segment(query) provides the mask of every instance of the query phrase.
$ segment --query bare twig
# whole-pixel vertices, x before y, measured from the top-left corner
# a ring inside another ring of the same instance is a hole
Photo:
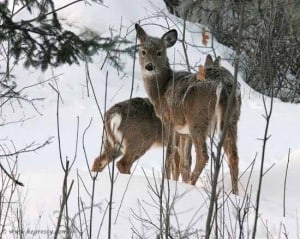
[[[94,201],[95,193],[95,187],[96,181],[98,174],[97,172],[94,177],[91,172],[88,164],[87,155],[85,147],[85,136],[87,132],[91,125],[92,121],[92,119],[91,119],[87,127],[85,128],[82,139],[82,143],[85,157],[87,164],[87,168],[88,166],[89,173],[92,179],[92,191],[90,197],[90,216],[89,220],[90,220],[89,230],[89,234],[88,238],[90,239],[92,238],[92,234],[93,218]]]
[[[214,202],[217,200],[217,195],[216,193],[219,174],[221,164],[220,163],[222,146],[224,142],[230,119],[231,114],[233,110],[233,107],[227,107],[226,110],[225,114],[225,118],[223,130],[217,148],[217,154],[216,158],[214,175],[212,183],[211,195],[207,218],[206,223],[206,228],[205,239],[209,239],[211,234],[213,219]],[[237,46],[236,57],[234,67],[234,80],[233,89],[230,93],[228,104],[229,106],[232,105],[236,93],[237,81],[238,71],[240,56],[240,47],[242,39],[242,34],[244,22],[244,9],[245,5],[243,3],[242,5],[242,9],[240,21],[238,37],[239,39],[239,46]]]
[[[56,114],[57,126],[58,144],[59,148],[59,155],[61,166],[64,171],[66,171],[66,169],[63,163],[62,150],[61,144],[60,129],[59,111],[60,92],[53,86],[49,83],[48,83],[51,88],[57,93],[57,110]]]
[[[263,140],[262,151],[259,180],[256,198],[255,216],[254,221],[252,237],[252,239],[256,239],[257,223],[259,215],[259,210],[261,193],[263,176],[264,170],[264,166],[266,150],[267,142],[269,138],[270,138],[268,134],[270,123],[271,118],[273,110],[273,101],[274,101],[273,97],[273,93],[274,89],[272,87],[271,90],[271,97],[269,109],[267,107],[265,96],[263,96],[263,101],[265,113],[264,117],[266,122]],[[272,65],[269,58],[267,58],[268,60],[267,64],[269,65],[268,70],[266,73],[266,77],[268,78],[272,77]],[[269,45],[268,44],[267,48],[270,53],[271,50],[271,46]],[[271,32],[271,29],[267,29],[267,31]]]
[[[67,181],[69,170],[69,161],[67,161],[66,164],[66,168],[64,180],[63,185],[63,196],[59,212],[59,214],[56,227],[54,234],[54,239],[57,239],[59,234],[59,230],[61,225],[62,215],[63,217],[63,211],[68,200],[74,183],[74,181],[73,179],[68,190],[67,189]]]
[[[284,185],[283,203],[283,215],[285,218],[286,212],[286,192],[287,176],[288,170],[290,158],[290,147],[288,153],[288,158],[285,172]]]
[[[3,157],[9,157],[19,155],[21,154],[35,152],[41,149],[47,145],[50,144],[53,137],[50,137],[50,138],[43,143],[44,144],[38,145],[36,146],[34,142],[33,142],[29,145],[12,153],[8,153],[0,154],[0,158]]]
[[[60,92],[54,88],[51,84],[49,84],[52,89],[57,93],[57,110],[56,114],[57,124],[57,132],[59,151],[59,155],[61,166],[64,172],[64,177],[62,189],[62,201],[60,207],[59,214],[54,235],[54,239],[58,239],[59,230],[61,226],[61,223],[64,210],[66,210],[66,220],[67,220],[66,224],[67,236],[70,237],[70,233],[68,213],[68,199],[70,195],[74,183],[73,179],[68,190],[68,177],[72,166],[76,158],[77,154],[78,131],[79,119],[77,121],[77,135],[74,158],[72,163],[70,167],[70,161],[67,158],[64,166],[62,155],[61,140],[60,129],[59,106],[60,96]]]
[[[188,71],[191,71],[191,66],[190,68],[189,60],[187,52],[187,48],[185,39],[186,29],[186,16],[183,21],[183,26],[182,41],[182,45],[185,57],[186,63],[186,65],[188,69]]]
[[[1,163],[0,162],[0,167],[1,169],[5,174],[6,175],[16,184],[20,186],[24,186],[24,184],[16,179],[5,169]]]

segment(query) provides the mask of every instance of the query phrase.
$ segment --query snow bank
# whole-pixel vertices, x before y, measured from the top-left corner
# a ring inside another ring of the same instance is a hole
[[[19,148],[34,141],[41,142],[54,135],[53,143],[35,154],[19,156],[20,178],[26,185],[24,192],[28,192],[26,203],[27,212],[30,216],[29,222],[34,224],[42,211],[43,217],[39,227],[53,227],[53,221],[57,215],[52,213],[58,209],[62,180],[58,151],[56,117],[56,105],[57,95],[46,82],[38,86],[25,91],[32,97],[46,97],[44,101],[36,103],[38,111],[30,105],[14,103],[3,110],[2,118],[12,121],[22,118],[33,118],[20,124],[13,124],[2,127],[1,132]],[[258,230],[258,238],[266,238],[266,222],[274,239],[282,230],[282,222],[286,225],[290,238],[296,238],[297,229],[297,212],[300,200],[300,194],[297,183],[300,178],[300,148],[299,133],[300,105],[294,105],[274,100],[274,107],[269,131],[272,137],[268,140],[265,169],[275,164],[264,176],[261,209],[261,219]],[[20,88],[37,81],[41,82],[56,77],[51,83],[60,90],[62,100],[60,106],[60,123],[63,158],[74,158],[77,116],[80,120],[79,131],[79,142],[77,158],[70,178],[77,180],[76,169],[78,169],[83,180],[89,187],[91,186],[82,143],[84,131],[92,118],[92,123],[85,137],[85,144],[89,165],[100,151],[102,127],[100,115],[93,97],[87,97],[85,67],[83,63],[79,66],[64,66],[42,72],[33,69],[25,70],[21,65],[16,67],[14,72]],[[59,12],[59,17],[66,27],[78,33],[82,33],[89,29],[104,37],[111,34],[121,34],[134,43],[135,39],[134,23],[141,21],[147,31],[159,37],[165,30],[159,26],[177,28],[181,39],[182,21],[168,14],[162,1],[129,0],[127,1],[104,1],[104,5],[78,3]],[[148,238],[155,238],[154,228],[140,222],[134,214],[150,218],[157,223],[158,212],[149,192],[149,184],[143,172],[149,175],[150,185],[154,185],[153,170],[156,174],[161,170],[162,150],[156,149],[148,152],[139,160],[134,176],[119,175],[115,185],[113,219],[115,219],[120,203],[122,204],[117,222],[113,226],[113,238],[131,238],[134,230],[138,230]],[[252,188],[251,206],[254,208],[262,146],[261,139],[264,133],[265,123],[263,116],[265,112],[262,96],[252,90],[239,78],[242,85],[242,111],[239,126],[239,141],[240,167],[241,173],[248,167],[257,154],[253,175],[250,181]],[[145,96],[138,63],[135,68],[135,84],[131,90],[133,59],[125,55],[121,57],[124,64],[125,76],[109,65],[100,70],[105,54],[100,52],[93,59],[93,63],[89,64],[90,74],[101,109],[104,112],[106,74],[108,73],[107,108],[122,100],[128,99],[132,90],[134,96]],[[207,211],[207,194],[202,187],[194,187],[180,183],[170,182],[171,195],[177,194],[172,225],[176,228],[184,229],[191,228],[188,233],[203,230]],[[105,216],[100,238],[107,236],[107,215],[105,211],[110,189],[108,169],[97,178],[95,203],[100,206],[95,212],[95,235],[100,221]],[[188,56],[194,70],[199,63],[203,64],[206,55],[211,50],[201,47],[201,31],[203,26],[187,23]],[[169,50],[170,63],[177,69],[182,69],[185,62],[181,43],[177,42],[174,48]],[[287,161],[286,156],[290,147],[291,151],[286,190],[286,218],[283,217],[283,195],[285,170]],[[74,187],[70,203],[71,214],[75,216],[77,205],[76,189]],[[217,54],[222,56],[231,51],[227,48],[215,42]],[[227,216],[237,218],[236,205],[229,203]],[[248,181],[249,171],[241,179],[241,187],[245,187]],[[224,166],[226,186],[230,185],[227,166]],[[208,182],[203,173],[201,181],[198,185],[204,185]],[[224,60],[222,65],[233,71],[233,67]],[[70,1],[57,1],[57,8]],[[250,223],[254,215],[253,208],[249,212]],[[242,201],[242,197],[229,200],[237,203]],[[129,183],[123,202],[121,199],[128,182]],[[83,202],[88,203],[88,197],[83,195]],[[266,98],[267,108],[271,99]],[[169,18],[160,17],[161,13]],[[119,31],[121,21],[123,26]],[[230,223],[230,218],[224,224]],[[208,166],[205,171],[210,171]]]

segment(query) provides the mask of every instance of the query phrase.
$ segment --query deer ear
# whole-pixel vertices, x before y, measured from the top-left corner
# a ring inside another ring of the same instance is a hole
[[[176,30],[174,29],[172,30],[171,30],[164,34],[161,39],[164,41],[165,45],[167,48],[171,47],[176,43],[178,35]]]
[[[219,55],[214,62],[213,65],[218,68],[221,68],[221,58]]]
[[[212,58],[210,54],[208,54],[206,58],[204,66],[206,67],[204,68],[212,67],[214,64]]]
[[[137,33],[137,38],[141,41],[139,42],[144,42],[147,36],[146,32],[144,30],[139,24],[135,24],[135,28]]]

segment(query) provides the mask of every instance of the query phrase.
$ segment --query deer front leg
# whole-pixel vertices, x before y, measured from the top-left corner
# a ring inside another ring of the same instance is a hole
[[[172,166],[174,165],[175,157],[175,134],[174,127],[171,125],[170,124],[167,128],[168,132],[167,143],[166,155],[165,164],[165,176],[167,179],[171,179]]]
[[[178,181],[179,179],[180,174],[181,158],[181,153],[180,136],[177,134],[175,134],[175,148],[174,159],[172,165],[172,174],[173,180]]]
[[[179,148],[180,152],[180,171],[182,178],[182,180],[186,183],[190,183],[191,164],[191,152],[192,142],[189,136],[181,135],[180,134],[179,144],[180,144]]]

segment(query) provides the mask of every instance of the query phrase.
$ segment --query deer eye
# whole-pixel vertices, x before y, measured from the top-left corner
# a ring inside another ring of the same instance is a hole
[[[144,50],[142,50],[141,53],[144,57],[146,55],[146,51]]]
[[[161,51],[157,51],[157,56],[161,56],[162,54],[162,52]]]

